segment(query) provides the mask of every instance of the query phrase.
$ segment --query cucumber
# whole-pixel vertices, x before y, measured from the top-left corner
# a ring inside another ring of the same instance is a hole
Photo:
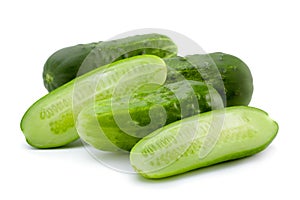
[[[127,96],[120,99],[107,99],[99,101],[82,109],[77,119],[76,127],[80,138],[97,149],[108,151],[128,151],[143,137],[157,129],[165,125],[184,118],[214,109],[223,108],[223,103],[221,97],[215,89],[204,84],[205,83],[194,81],[182,81],[162,86],[153,90],[143,91],[137,92],[130,97]]]
[[[119,60],[131,57],[138,55],[147,54],[155,55],[164,58],[174,56],[177,52],[177,48],[173,41],[166,36],[158,34],[146,34],[144,35],[137,35],[115,40],[94,43],[86,44],[82,44],[61,49],[56,52],[48,58],[44,66],[43,75],[44,85],[48,91],[51,91],[70,81],[76,77],[84,74],[96,68],[113,62]]]
[[[33,104],[24,115],[21,121],[21,128],[28,143],[33,146],[39,148],[49,148],[62,146],[75,140],[79,137],[75,128],[74,120],[81,109],[86,105],[96,100],[110,98],[114,91],[114,96],[122,96],[129,92],[139,85],[151,82],[158,84],[163,84],[166,78],[167,69],[163,60],[156,56],[148,55],[142,55],[118,61],[101,68],[96,69],[84,75],[77,78],[49,93]],[[116,93],[117,89],[121,91]]]
[[[143,176],[149,178],[162,178],[179,174],[192,170],[211,165],[225,161],[236,159],[252,155],[265,149],[270,144],[277,134],[278,128],[277,123],[270,118],[264,111],[255,108],[243,106],[234,106],[223,109],[204,113],[173,123],[155,131],[138,142],[132,149],[130,155],[130,160],[134,169]],[[220,128],[218,137],[214,138],[208,137],[209,133],[216,131],[216,127]],[[207,150],[207,144],[212,141],[215,141],[215,145],[210,151],[203,154],[202,152]]]
[[[95,47],[102,42],[95,42],[93,43],[84,44],[80,44],[73,46],[67,47],[59,50],[54,53],[49,57],[44,65],[43,74],[43,79],[45,87],[49,92],[70,81],[74,79],[77,75],[78,70],[84,60],[87,56]]]
[[[180,57],[178,56],[164,59],[166,64],[170,70],[169,70],[166,82],[167,83],[175,82],[182,79],[182,75],[186,80],[193,80],[206,82],[208,84],[213,86],[220,94],[223,98],[226,106],[247,105],[250,103],[252,97],[253,91],[253,81],[251,73],[247,65],[240,59],[232,55],[227,54],[219,52],[214,53],[206,54],[197,54],[184,57]]]

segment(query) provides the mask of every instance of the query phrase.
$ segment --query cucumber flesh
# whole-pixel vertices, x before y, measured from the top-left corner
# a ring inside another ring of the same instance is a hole
[[[92,101],[111,97],[112,95],[116,96],[131,92],[138,85],[143,85],[150,81],[154,82],[158,84],[163,84],[166,78],[166,67],[164,61],[157,56],[147,55],[142,55],[118,61],[104,67],[96,69],[82,76],[77,78],[49,93],[33,104],[24,115],[21,121],[21,129],[25,136],[28,143],[33,146],[39,148],[49,148],[62,146],[75,140],[79,137],[76,130],[74,121],[81,108]],[[117,88],[121,88],[119,93],[114,92]]]
[[[155,131],[138,142],[133,148],[130,154],[130,158],[133,168],[143,176],[149,178],[162,178],[182,173],[199,168],[230,160],[236,159],[252,155],[265,149],[270,144],[277,134],[278,128],[277,123],[270,118],[264,111],[255,108],[243,106],[227,107],[221,110],[216,110],[198,115],[178,121]],[[214,131],[214,127],[221,127],[220,133],[217,138],[213,138],[207,137],[210,131]],[[203,151],[205,151],[209,140],[216,140],[214,147],[208,153],[203,156]]]

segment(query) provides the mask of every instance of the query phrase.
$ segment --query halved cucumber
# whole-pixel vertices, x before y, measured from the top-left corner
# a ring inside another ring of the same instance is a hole
[[[268,146],[276,136],[278,129],[277,123],[270,118],[264,111],[254,108],[241,106],[227,108],[220,110],[216,110],[198,115],[178,121],[162,128],[152,133],[138,142],[133,148],[130,154],[130,158],[133,168],[143,176],[149,178],[162,178],[182,173],[199,168],[211,165],[225,161],[245,157],[260,152]],[[219,132],[219,134],[211,134],[211,133]]]
[[[24,115],[21,122],[21,128],[29,144],[35,147],[42,148],[50,148],[65,145],[78,138],[77,132],[75,128],[74,120],[81,109],[86,105],[96,100],[108,98],[114,95],[114,97],[121,96],[134,90],[137,86],[145,84],[149,82],[153,82],[157,84],[163,84],[166,78],[167,69],[163,60],[156,56],[148,55],[142,55],[118,61],[104,67],[98,68],[82,76],[77,78],[49,93],[33,104]]]
[[[223,102],[218,92],[212,87],[208,86],[201,82],[195,81],[181,81],[165,85],[153,90],[137,92],[133,95],[114,100],[115,99],[105,99],[89,105],[82,109],[78,116],[76,126],[81,139],[98,149],[106,151],[118,151],[123,150],[128,151],[142,138],[159,128],[163,126],[184,118],[214,109],[223,108]]]

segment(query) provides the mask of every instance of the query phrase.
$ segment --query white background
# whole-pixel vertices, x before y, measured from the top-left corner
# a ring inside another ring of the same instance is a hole
[[[282,1],[213,1],[189,1],[167,1],[157,0],[145,1],[137,0],[116,1],[112,0],[106,1],[55,1],[12,0],[0,2],[0,20],[1,98],[0,126],[1,142],[0,199],[101,199],[106,198],[133,199],[186,198],[209,199],[290,199],[299,199],[299,181],[300,177],[299,150],[300,143],[299,122],[299,63],[300,34],[299,27],[300,13],[297,1],[288,0]],[[172,178],[159,181],[146,180],[136,175],[120,173],[103,166],[89,155],[79,142],[65,148],[48,150],[37,150],[28,146],[19,127],[21,117],[31,104],[46,93],[42,80],[42,71],[45,60],[55,51],[63,47],[107,39],[124,32],[140,28],[163,28],[179,32],[194,40],[208,52],[220,51],[236,55],[246,62],[252,71],[255,89],[251,105],[265,110],[279,123],[280,129],[277,137],[268,149],[252,157],[199,170]]]

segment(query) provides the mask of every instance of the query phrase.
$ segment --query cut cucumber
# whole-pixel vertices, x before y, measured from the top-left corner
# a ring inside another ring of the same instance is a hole
[[[28,143],[33,146],[39,148],[47,148],[58,147],[69,143],[77,139],[78,135],[76,130],[74,121],[81,108],[95,100],[108,98],[112,96],[116,97],[129,93],[138,86],[151,82],[158,84],[163,84],[166,78],[167,69],[163,60],[156,56],[148,55],[142,55],[118,61],[104,67],[98,68],[82,76],[77,78],[49,93],[33,104],[24,115],[21,122],[21,128],[25,136]]]
[[[98,149],[106,151],[118,151],[123,150],[128,151],[142,138],[157,129],[165,125],[184,118],[214,109],[218,109],[223,108],[223,103],[221,98],[217,91],[212,87],[208,86],[201,82],[195,81],[180,81],[175,83],[165,85],[153,90],[143,91],[137,92],[131,96],[127,96],[116,100],[110,99],[102,100],[85,107],[78,116],[76,126],[81,139]]]
[[[277,123],[270,118],[264,111],[254,108],[244,106],[228,107],[221,110],[216,110],[198,115],[175,122],[160,129],[152,133],[141,140],[133,147],[130,156],[131,163],[134,169],[143,176],[149,178],[162,178],[182,173],[199,168],[230,160],[236,159],[252,155],[261,151],[267,147],[276,136],[278,129]],[[216,131],[220,127],[219,137],[210,137],[212,132]],[[215,141],[213,148],[207,149],[208,146]]]

